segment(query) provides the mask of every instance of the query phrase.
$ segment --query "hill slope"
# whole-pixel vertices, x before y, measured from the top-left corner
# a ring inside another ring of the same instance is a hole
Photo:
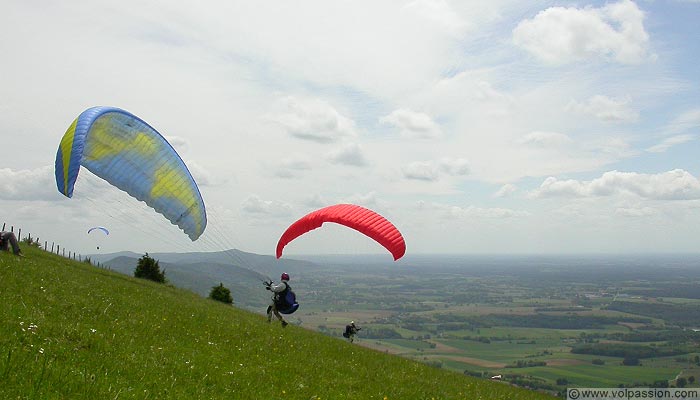
[[[265,275],[238,266],[209,262],[183,264],[159,261],[160,270],[164,271],[168,282],[175,286],[192,291],[204,297],[208,296],[213,286],[217,286],[222,282],[234,295],[234,301],[236,305],[250,310],[262,309],[269,303],[270,295],[262,288],[261,281],[267,279]],[[109,260],[106,264],[111,270],[132,276],[139,259],[123,256]]]
[[[141,399],[345,399],[540,399],[548,396],[494,382],[474,379],[357,346],[294,326],[283,328],[278,324],[268,324],[262,316],[202,298],[191,292],[130,277],[59,257],[36,249],[26,248],[27,257],[22,259],[0,251],[0,398]]]

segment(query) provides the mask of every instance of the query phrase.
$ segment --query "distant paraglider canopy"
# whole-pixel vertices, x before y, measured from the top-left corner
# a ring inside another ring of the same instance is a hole
[[[104,227],[99,226],[97,227],[93,227],[89,229],[88,229],[87,233],[89,234],[94,231],[97,230],[104,232],[107,235],[109,235],[109,231]]]
[[[279,239],[276,250],[276,257],[280,259],[285,246],[298,237],[314,229],[321,227],[324,222],[331,222],[343,225],[356,230],[373,239],[386,248],[393,256],[394,260],[401,258],[405,253],[406,248],[404,239],[398,229],[390,222],[376,212],[360,206],[349,204],[338,204],[314,211],[301,218],[288,227]]]
[[[92,107],[81,113],[72,123],[62,138],[56,155],[55,174],[58,190],[67,197],[71,198],[81,165],[99,177],[151,207],[185,232],[192,241],[197,240],[205,229],[207,221],[204,203],[198,188],[186,165],[168,142],[150,125],[127,111],[112,107]]]

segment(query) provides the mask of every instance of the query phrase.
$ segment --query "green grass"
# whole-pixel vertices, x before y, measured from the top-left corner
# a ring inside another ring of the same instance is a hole
[[[295,326],[283,328],[278,324],[268,324],[262,316],[202,298],[191,292],[129,277],[59,257],[24,245],[26,257],[22,259],[0,251],[0,399],[269,399],[545,399],[546,395],[484,380],[475,379],[361,347]]]

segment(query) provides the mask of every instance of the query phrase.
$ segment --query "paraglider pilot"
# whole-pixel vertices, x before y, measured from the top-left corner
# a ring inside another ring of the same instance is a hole
[[[16,236],[13,232],[8,232],[4,231],[0,233],[0,250],[9,251],[10,245],[14,254],[18,256],[23,257],[23,255],[19,247]]]
[[[343,334],[344,337],[348,339],[351,344],[354,340],[354,337],[361,328],[357,327],[354,322],[353,320],[349,325],[346,325],[345,330]]]
[[[281,274],[281,282],[275,285],[272,281],[265,282],[266,290],[269,290],[273,292],[272,302],[267,309],[267,319],[270,323],[273,314],[281,321],[282,327],[286,327],[288,323],[279,312],[289,306],[286,305],[284,300],[286,292],[289,291],[288,280],[289,282],[289,276],[286,272]]]

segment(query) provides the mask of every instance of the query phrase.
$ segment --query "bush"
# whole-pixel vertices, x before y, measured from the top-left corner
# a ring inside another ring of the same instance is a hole
[[[625,357],[622,362],[623,365],[628,366],[635,366],[640,365],[639,359],[635,357]]]
[[[165,283],[165,271],[161,272],[159,266],[159,262],[148,256],[148,252],[138,260],[137,266],[134,272],[134,276],[137,278],[149,279],[150,280],[161,283]]]
[[[212,290],[210,291],[209,298],[218,301],[228,304],[233,304],[233,299],[231,293],[229,289],[223,286],[223,282],[219,284],[221,285],[212,287]]]

